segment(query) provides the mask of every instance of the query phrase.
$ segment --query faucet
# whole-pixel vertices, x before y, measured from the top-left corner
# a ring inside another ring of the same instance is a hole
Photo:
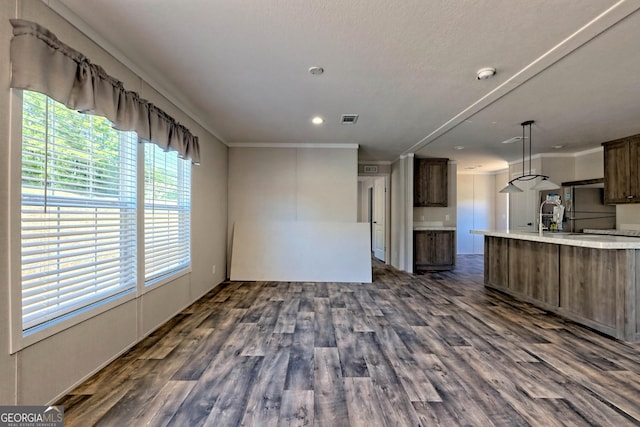
[[[539,210],[539,236],[543,236],[543,232],[545,228],[543,224],[543,216],[546,214],[543,214],[543,207],[548,204],[556,206],[561,206],[562,204],[558,195],[549,196],[541,203]]]

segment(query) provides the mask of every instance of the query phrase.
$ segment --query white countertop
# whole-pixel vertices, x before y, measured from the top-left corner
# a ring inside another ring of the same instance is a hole
[[[432,230],[443,231],[456,231],[456,227],[448,226],[424,226],[414,225],[413,230],[416,231],[428,231]]]
[[[636,230],[630,230],[608,229],[584,229],[583,231],[584,233],[595,234],[618,235],[617,236],[640,237],[640,231]]]
[[[545,232],[543,236],[539,236],[538,232],[513,231],[505,230],[470,230],[471,234],[485,235],[487,236],[508,238],[525,240],[539,242],[600,249],[640,249],[640,237],[615,236],[617,235],[571,233]]]

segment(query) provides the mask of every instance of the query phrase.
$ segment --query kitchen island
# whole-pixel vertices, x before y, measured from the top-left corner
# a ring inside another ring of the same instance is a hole
[[[472,234],[484,235],[484,278],[485,286],[498,290],[616,338],[630,342],[640,342],[640,238],[634,237],[572,233],[545,233],[541,236],[536,232],[492,231],[471,230]]]

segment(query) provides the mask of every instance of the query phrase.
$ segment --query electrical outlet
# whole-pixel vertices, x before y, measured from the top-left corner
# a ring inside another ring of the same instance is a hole
[[[450,216],[451,215],[447,214],[445,216],[445,221],[449,221],[450,220]]]
[[[216,265],[212,265],[212,274],[215,275],[216,273]]]

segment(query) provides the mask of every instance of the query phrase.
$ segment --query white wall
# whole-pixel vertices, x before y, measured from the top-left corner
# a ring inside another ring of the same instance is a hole
[[[499,193],[500,190],[505,187],[510,179],[508,169],[506,170],[500,171],[495,174],[495,183],[494,192],[495,196],[494,207],[494,220],[495,228],[499,230],[506,230],[509,226],[509,210],[508,195],[503,193]]]
[[[618,229],[633,230],[640,231],[640,204],[632,204],[628,205],[616,205],[616,226]]]
[[[403,164],[402,158],[391,164],[391,174],[390,179],[391,183],[391,204],[390,208],[391,212],[391,223],[390,238],[391,254],[389,263],[396,268],[400,268],[401,261],[405,251],[401,250],[403,242],[402,233],[403,227],[402,222],[404,215],[404,195],[403,197],[404,181],[402,168]]]
[[[391,165],[391,205],[390,209],[391,219],[391,249],[390,264],[397,268],[409,272],[413,272],[413,173],[414,159],[413,155],[402,156]]]
[[[368,223],[347,222],[261,221],[259,222],[236,222],[234,230],[233,249],[230,273],[230,279],[236,281],[334,282],[347,282],[370,283],[372,278],[370,237]]]
[[[229,206],[228,241],[230,250],[233,239],[234,223],[239,222],[253,223],[262,221],[295,222],[313,221],[326,222],[357,222],[358,203],[357,190],[357,147],[349,145],[344,148],[306,148],[302,146],[283,147],[279,145],[272,147],[233,147],[229,149]]]
[[[575,171],[574,180],[578,180],[595,179],[604,177],[604,152],[602,147],[596,149],[585,151],[584,154],[580,154],[575,157],[575,164],[574,169]]]
[[[332,221],[357,222],[357,148],[305,148],[300,146],[292,148],[276,147],[247,147],[233,147],[229,149],[229,230],[231,231],[235,221],[251,221],[263,219],[278,221]]]
[[[469,234],[472,229],[486,230],[495,228],[496,182],[495,175],[491,174],[458,174],[457,179],[457,254],[482,254],[484,250],[484,241],[483,236]]]
[[[548,175],[551,181],[559,185],[563,182],[575,180],[575,169],[576,157],[572,155],[559,156],[545,155],[541,159],[541,174]],[[602,177],[603,175],[598,176]]]
[[[4,141],[0,146],[0,282],[0,348],[0,405],[50,403],[141,339],[225,278],[227,206],[227,148],[177,107],[169,102],[133,73],[39,1],[1,1],[0,6],[0,57],[3,65],[0,70],[0,137]],[[20,286],[10,282],[9,246],[9,232],[19,226],[19,220],[9,221],[9,213],[16,210],[9,206],[9,191],[19,191],[19,182],[9,182],[9,150],[20,150],[20,141],[11,138],[9,126],[9,42],[12,32],[8,18],[19,17],[37,22],[54,32],[62,41],[87,55],[91,61],[104,67],[109,74],[123,81],[125,88],[138,92],[189,128],[200,140],[202,165],[192,168],[192,272],[137,298],[23,349],[12,355],[9,354],[9,286]],[[220,266],[214,276],[210,271],[213,264]]]

